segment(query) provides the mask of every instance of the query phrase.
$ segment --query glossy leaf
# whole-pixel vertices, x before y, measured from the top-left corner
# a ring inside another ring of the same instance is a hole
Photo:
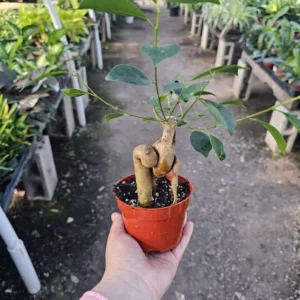
[[[172,83],[165,85],[163,88],[163,92],[169,92],[174,91],[177,95],[181,94],[182,90],[182,88],[185,86],[181,83]]]
[[[222,142],[219,139],[212,135],[210,135],[210,141],[212,145],[212,146],[216,153],[219,159],[222,161],[226,159],[226,154],[224,150],[224,146]]]
[[[231,112],[224,106],[219,103],[207,100],[204,100],[207,107],[209,111],[216,121],[220,124],[228,131],[231,136],[235,127],[236,123],[235,119]]]
[[[244,103],[242,101],[236,100],[231,100],[227,101],[221,102],[222,105],[232,105],[237,106],[243,108],[245,108]]]
[[[147,16],[133,3],[129,0],[97,0],[99,1],[91,0],[83,0],[78,8],[83,9],[92,9],[98,11],[115,14],[119,15],[132,16],[138,17],[143,19],[147,19]]]
[[[65,94],[71,97],[77,97],[87,94],[87,93],[81,90],[72,88],[70,89],[62,89],[61,91]]]
[[[176,44],[169,44],[171,45],[167,45],[156,47],[155,47],[151,45],[145,45],[141,46],[141,51],[149,57],[153,66],[156,67],[163,61],[169,58],[176,56],[180,51],[180,46]]]
[[[36,25],[29,25],[22,28],[22,35],[24,39],[25,40],[26,40],[31,36],[38,32],[39,31],[39,27]]]
[[[207,87],[208,83],[209,82],[203,82],[199,83],[193,84],[189,86],[182,91],[182,97],[185,102],[189,99],[195,96],[196,93],[200,93]]]
[[[196,80],[206,76],[211,76],[215,74],[216,73],[228,73],[236,75],[238,75],[238,70],[241,69],[246,69],[246,68],[236,65],[228,65],[224,66],[216,67],[214,68],[199,74],[195,76],[191,81]]]
[[[220,4],[220,1],[218,0],[179,0],[175,2],[178,3],[183,3],[192,4],[203,3],[207,3]]]
[[[108,81],[117,81],[127,83],[134,85],[138,85],[142,86],[149,85],[151,82],[141,71],[134,67],[129,65],[124,64],[120,64],[120,65],[115,66],[106,77],[105,79]]]
[[[110,121],[110,120],[124,116],[124,114],[120,113],[110,113],[112,114],[105,115],[105,119],[106,121]]]
[[[291,124],[300,132],[300,119],[295,116],[294,115],[282,112]]]
[[[285,140],[284,138],[278,130],[273,126],[267,123],[257,119],[251,119],[258,122],[266,128],[271,134],[275,140],[278,146],[279,150],[283,153],[285,153],[287,145]]]
[[[60,29],[55,30],[52,32],[51,33],[49,37],[48,43],[53,45],[54,44],[60,41],[60,38],[67,34],[69,30],[64,28],[60,28]]]
[[[202,132],[198,131],[193,131],[195,132],[192,132],[190,137],[190,141],[193,147],[196,151],[200,153],[206,157],[208,157],[209,154],[212,148],[211,142],[209,136]]]

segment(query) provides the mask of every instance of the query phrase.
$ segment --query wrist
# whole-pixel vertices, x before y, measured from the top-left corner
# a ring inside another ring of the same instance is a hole
[[[159,299],[156,292],[138,275],[133,272],[128,271],[124,272],[120,270],[113,272],[114,274],[110,275],[107,271],[98,285],[94,287],[92,291],[96,292],[107,298],[109,300],[120,300],[118,299],[127,300],[133,300],[137,299],[150,300],[157,300]]]

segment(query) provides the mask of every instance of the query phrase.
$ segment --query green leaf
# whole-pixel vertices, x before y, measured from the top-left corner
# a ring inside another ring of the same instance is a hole
[[[19,36],[16,42],[13,46],[9,54],[9,58],[12,59],[15,57],[17,51],[22,44],[23,42],[23,37],[21,36]]]
[[[143,122],[152,121],[157,121],[157,119],[153,117],[144,117],[143,120]]]
[[[163,88],[163,92],[169,92],[173,91],[177,94],[180,95],[182,91],[182,88],[185,86],[181,83],[172,83],[165,85]]]
[[[81,90],[72,88],[70,89],[62,89],[61,91],[65,94],[71,97],[78,97],[86,94],[88,93]]]
[[[217,97],[215,94],[207,91],[200,91],[196,93],[193,95],[198,96],[205,96],[206,95],[213,96]]]
[[[61,37],[67,34],[69,30],[64,28],[59,29],[55,30],[49,35],[49,37],[48,43],[51,45],[55,44],[59,42]]]
[[[238,75],[238,70],[241,69],[248,69],[237,65],[227,65],[225,66],[216,67],[204,72],[197,75],[191,80],[193,81],[199,79],[206,76],[212,76],[216,73],[228,73],[236,75]]]
[[[124,114],[122,113],[110,113],[112,114],[105,115],[105,119],[106,121],[110,121],[110,120],[124,116]]]
[[[21,36],[22,32],[21,31],[18,27],[18,26],[13,23],[9,21],[7,21],[7,24],[10,29],[14,34],[16,36]]]
[[[287,145],[285,140],[284,138],[278,130],[273,126],[267,123],[257,119],[250,119],[258,122],[262,125],[269,131],[275,140],[278,146],[279,150],[283,153],[285,153]]]
[[[148,19],[146,15],[133,3],[129,0],[102,0],[98,1],[92,0],[83,0],[80,5],[79,9],[95,9],[93,10],[109,13],[120,15],[133,16],[138,17],[144,19]]]
[[[5,48],[5,44],[1,41],[0,42],[0,58],[8,58],[8,55]]]
[[[180,51],[180,46],[176,44],[169,44],[171,45],[166,45],[157,47],[151,46],[153,45],[145,45],[141,46],[141,51],[149,57],[153,66],[156,67],[163,61],[166,59],[176,56]]]
[[[238,100],[231,100],[227,101],[221,102],[222,105],[232,105],[237,106],[243,108],[247,108],[245,107],[243,102]]]
[[[108,81],[117,81],[131,84],[135,85],[146,86],[144,85],[149,85],[151,82],[141,71],[134,67],[129,65],[121,64],[116,66],[115,66],[106,77],[105,79]]]
[[[300,118],[299,120],[296,116],[286,113],[282,112],[286,117],[291,124],[300,132]]]
[[[212,146],[216,153],[219,159],[222,161],[226,159],[226,154],[224,150],[224,146],[222,142],[219,139],[212,135],[209,135]]]
[[[193,131],[195,132],[192,132],[190,137],[190,141],[194,149],[198,152],[199,152],[207,158],[212,148],[211,142],[209,136],[202,132],[198,131]]]
[[[157,106],[159,105],[159,103],[157,99],[158,98],[156,98],[152,96],[146,103],[150,105]]]
[[[176,74],[172,80],[173,83],[175,83],[178,79],[180,75],[180,73]]]
[[[36,25],[29,25],[22,28],[22,35],[24,39],[24,40],[28,40],[29,37],[35,34],[39,31],[39,27]]]
[[[207,87],[208,83],[209,82],[203,82],[199,83],[193,84],[189,86],[182,91],[182,97],[185,102],[187,102],[187,100],[195,96],[196,93],[200,93]]]
[[[231,136],[235,127],[236,123],[235,119],[231,112],[227,110],[227,108],[219,103],[207,100],[204,100],[207,107],[212,116],[214,117],[216,121],[220,124],[228,131]]]
[[[178,127],[180,127],[187,124],[188,123],[183,120],[176,120],[176,123]]]
[[[203,3],[207,3],[220,4],[220,1],[218,0],[177,0],[176,3],[183,3],[192,4]]]

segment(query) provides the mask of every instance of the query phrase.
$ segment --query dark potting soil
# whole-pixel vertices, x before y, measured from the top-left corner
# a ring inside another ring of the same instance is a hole
[[[151,208],[159,208],[169,206],[173,203],[172,197],[172,193],[171,184],[169,180],[164,177],[157,179],[156,184],[156,192],[152,199],[152,204]],[[137,188],[135,179],[131,179],[124,181],[119,184],[114,186],[114,191],[120,200],[132,206],[137,207],[138,205],[138,199]],[[178,203],[184,200],[190,193],[188,182],[182,183],[184,184],[179,184],[177,193],[178,199]]]

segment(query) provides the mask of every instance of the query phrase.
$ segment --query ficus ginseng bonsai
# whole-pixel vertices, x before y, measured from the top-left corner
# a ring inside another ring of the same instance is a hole
[[[138,238],[146,251],[168,251],[179,242],[184,217],[169,223],[169,227],[177,227],[177,236],[169,244],[162,247],[156,247],[151,244],[148,237],[142,238],[133,230],[138,231],[139,226],[135,225],[132,231],[127,226],[139,213],[144,212],[138,217],[148,221],[141,226],[145,235],[151,235],[156,230],[161,230],[161,226],[150,222],[159,221],[163,217],[168,217],[171,213],[171,209],[154,219],[154,212],[152,208],[152,196],[155,192],[156,186],[155,182],[157,178],[164,177],[170,173],[173,173],[171,184],[173,199],[171,207],[178,208],[177,190],[180,161],[175,153],[176,127],[185,128],[191,131],[190,141],[195,150],[207,157],[213,148],[220,160],[224,160],[226,156],[223,144],[218,138],[207,132],[221,125],[232,135],[237,122],[248,119],[260,122],[273,136],[277,142],[280,150],[284,152],[287,144],[277,129],[270,125],[255,118],[259,115],[300,99],[300,97],[286,101],[250,116],[236,120],[226,106],[233,105],[243,107],[243,103],[237,100],[227,101],[220,103],[206,99],[206,96],[214,96],[214,94],[205,90],[216,73],[230,73],[236,75],[241,67],[235,65],[218,67],[196,75],[188,81],[180,82],[177,74],[172,82],[165,84],[161,91],[158,79],[158,65],[166,59],[176,56],[180,51],[180,46],[176,44],[158,46],[158,35],[162,10],[157,1],[153,0],[156,6],[157,16],[155,24],[135,5],[129,0],[103,0],[99,1],[83,0],[80,7],[117,14],[135,16],[146,20],[154,30],[154,45],[145,45],[141,46],[142,53],[148,56],[154,68],[154,75],[151,80],[143,73],[135,67],[125,64],[115,66],[107,76],[106,80],[117,81],[140,86],[153,84],[156,95],[146,102],[153,108],[153,116],[140,116],[115,106],[103,99],[87,86],[89,94],[117,112],[104,116],[107,121],[124,116],[137,118],[144,122],[151,121],[160,123],[163,132],[161,138],[152,145],[143,144],[136,147],[133,152],[134,165],[139,207],[132,207],[127,214],[131,214],[134,209],[139,210],[125,222],[126,229],[134,236]],[[209,127],[202,127],[197,124],[207,113],[211,114],[215,121]],[[84,95],[85,91],[74,89],[65,89],[64,93],[73,97]],[[289,121],[300,130],[300,120],[293,115],[285,114]],[[178,0],[179,3],[188,3],[209,2],[217,4],[218,0],[197,1],[189,0]],[[202,109],[192,113],[192,109],[196,109],[199,104],[203,105]],[[164,235],[160,240],[165,240],[169,238],[164,227]],[[145,234],[147,225],[149,233]],[[200,78],[206,80],[200,82]],[[84,84],[81,78],[77,77]]]

